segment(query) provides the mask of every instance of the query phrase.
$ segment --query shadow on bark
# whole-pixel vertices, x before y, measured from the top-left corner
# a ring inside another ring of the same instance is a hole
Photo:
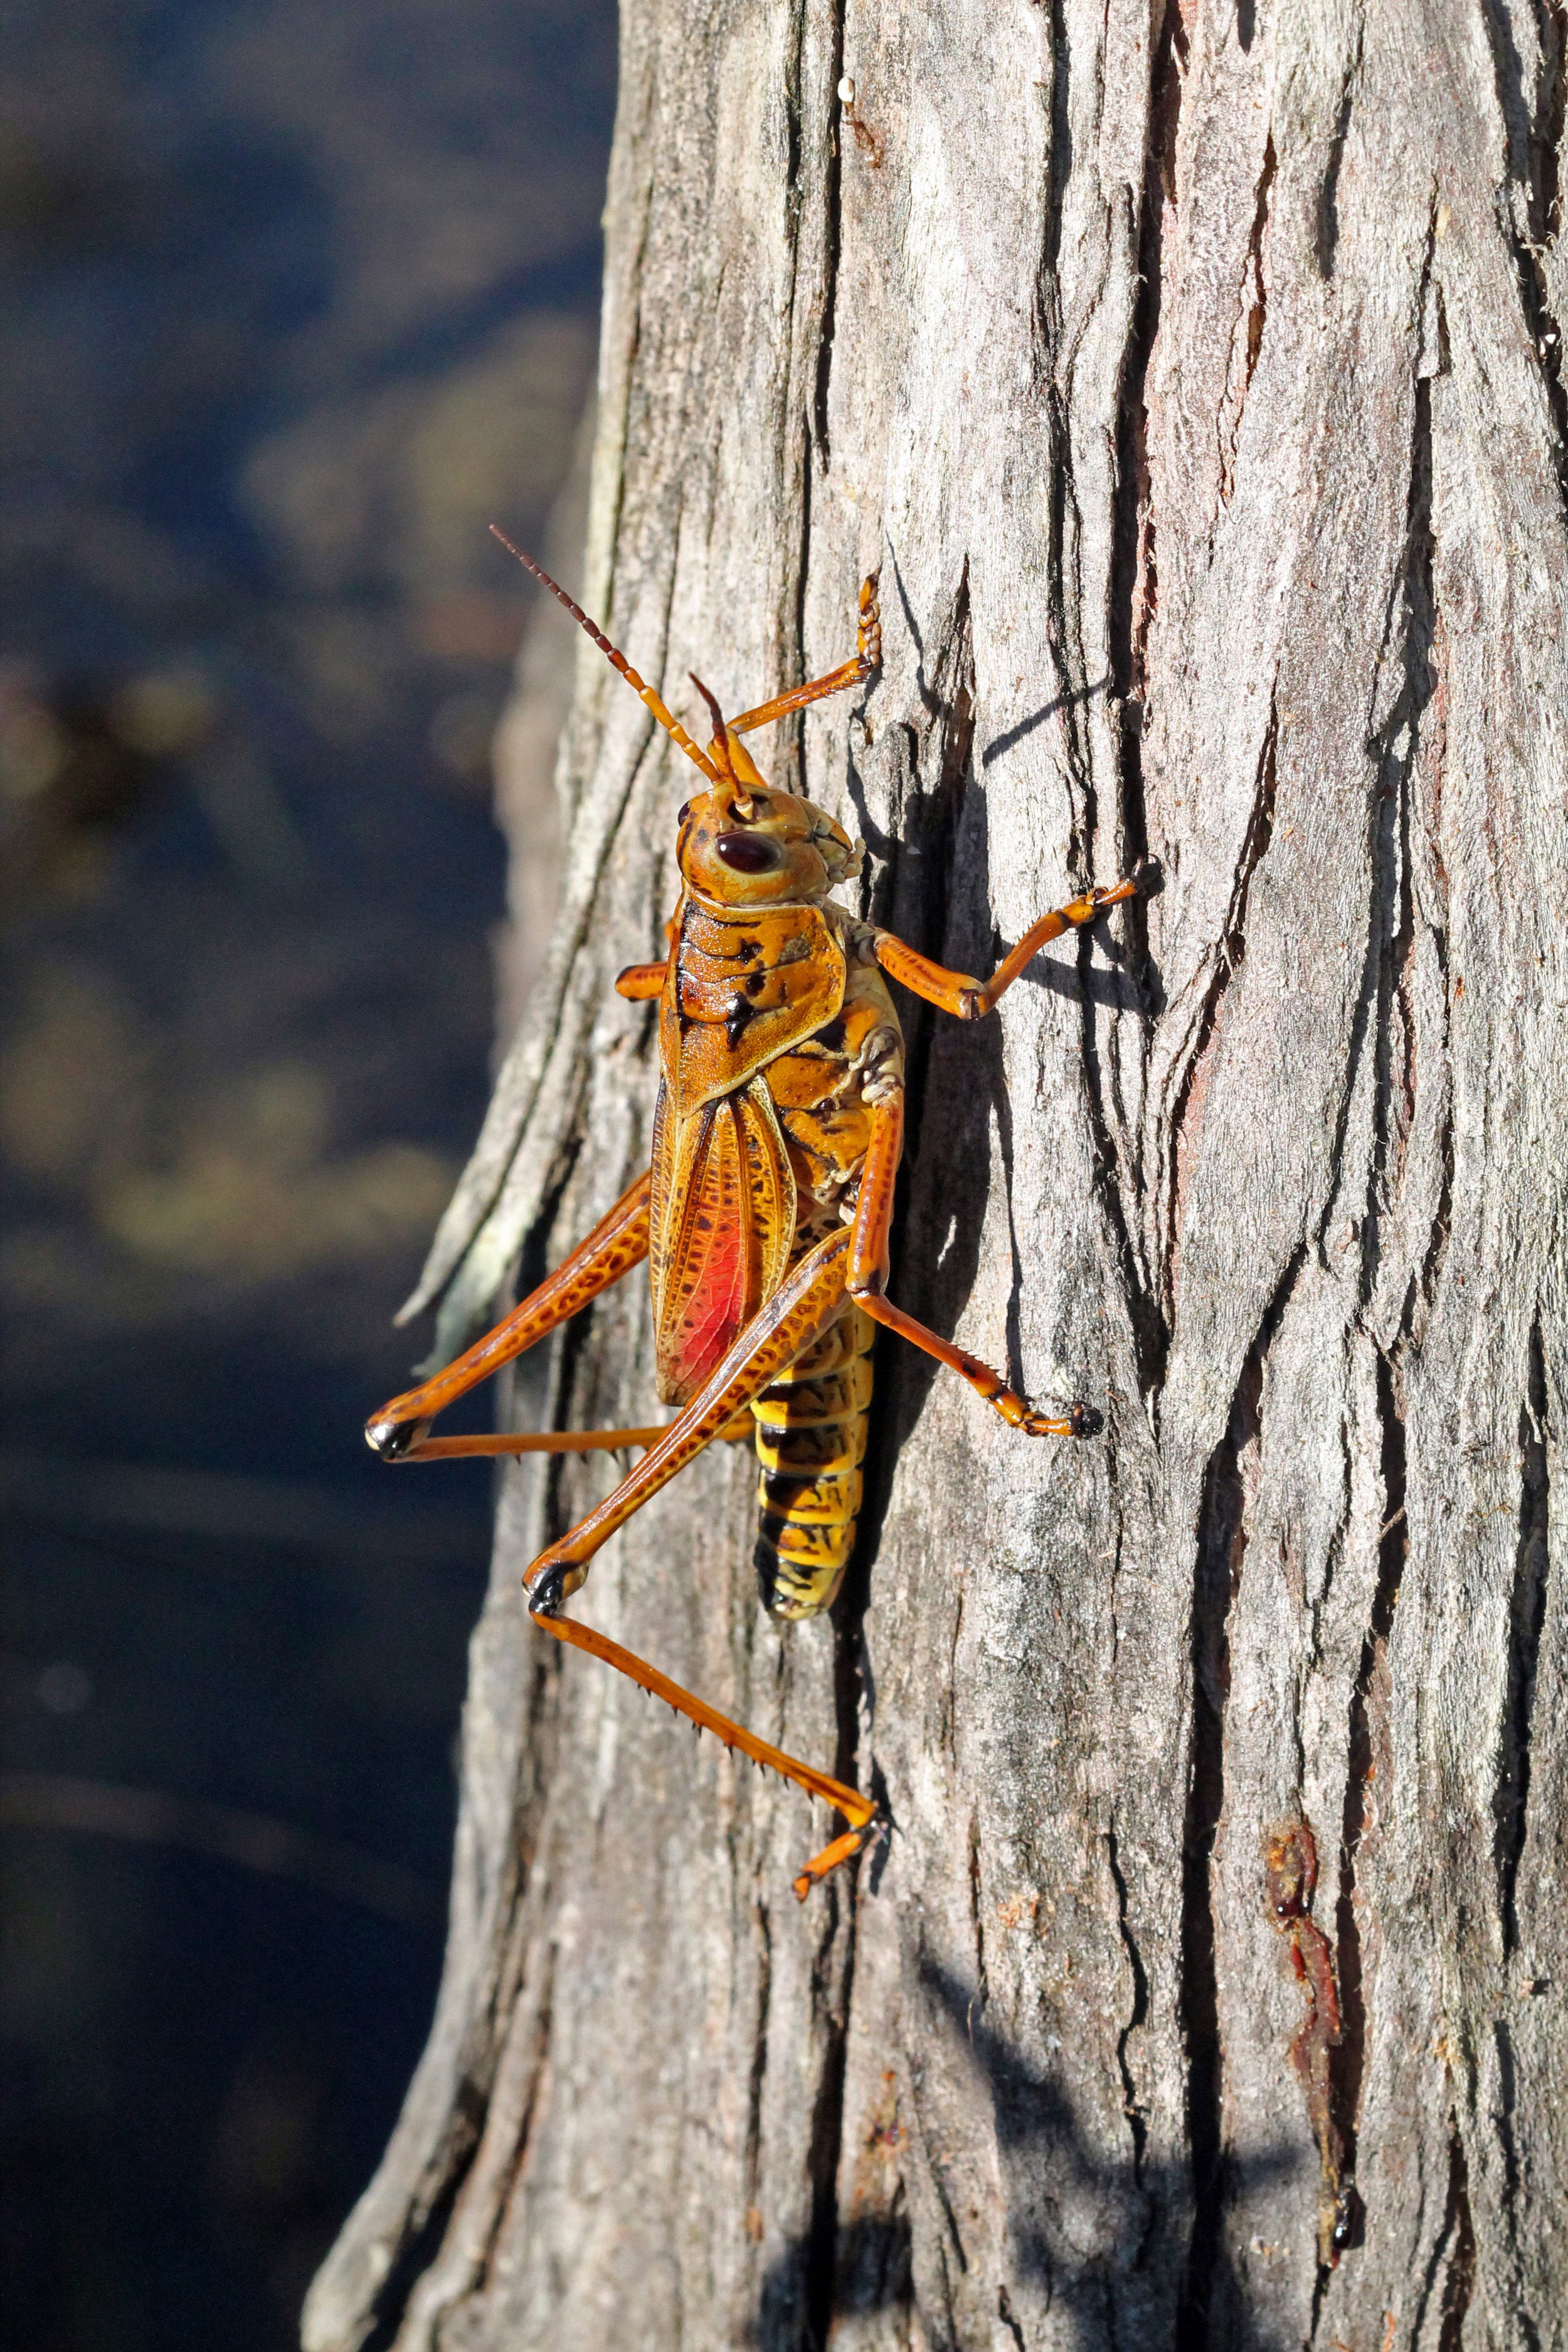
[[[1112,2217],[1110,2252],[1075,2252],[1062,2227],[1013,2222],[1007,2269],[1016,2281],[1027,2282],[1063,2319],[1062,2344],[1100,2345],[1114,2336],[1116,2291],[1135,2280],[1161,2215],[1191,2209],[1194,2181],[1189,2166],[1149,2166],[1136,2156],[1109,2163],[1093,2148],[1059,2083],[1033,2066],[1014,2042],[985,2021],[980,1998],[949,1971],[924,1958],[917,1973],[933,2012],[961,2042],[990,2094],[999,2148],[1009,2158],[1049,2163],[1064,2203]],[[825,2322],[803,2336],[798,2326],[816,2249],[809,2235],[792,2241],[770,2264],[761,2289],[757,2324],[746,2340],[760,2352],[785,2352],[805,2342],[816,2352],[844,2320],[914,2308],[911,2222],[901,2200],[890,2214],[858,2218],[838,2233],[834,2252],[832,2297]],[[1273,2349],[1243,2318],[1244,2304],[1221,2231],[1204,2243],[1201,2267],[1188,2277],[1184,2300],[1200,2342],[1213,2348],[1245,2342],[1257,2352]],[[1244,2158],[1227,2152],[1220,2162],[1226,2188],[1235,2196],[1300,2168],[1300,2150],[1283,2145]],[[1008,2310],[998,2308],[1000,2325],[1018,2335]],[[1059,2208],[1043,2200],[1047,2216]]]

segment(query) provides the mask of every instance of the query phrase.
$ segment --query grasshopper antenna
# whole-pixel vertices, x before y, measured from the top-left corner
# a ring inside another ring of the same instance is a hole
[[[730,784],[731,803],[735,813],[744,821],[750,821],[755,813],[749,792],[743,791],[735,772],[729,747],[728,731],[718,699],[695,673],[689,672],[691,682],[708,705],[714,725],[712,754],[722,765],[725,780]]]
[[[635,690],[661,726],[714,784],[721,782],[721,772],[689,736],[663,702],[564,590],[537,563],[492,523],[489,528],[500,545],[556,598]]]

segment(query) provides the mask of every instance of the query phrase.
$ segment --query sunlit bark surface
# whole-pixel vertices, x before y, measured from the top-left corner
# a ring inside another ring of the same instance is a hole
[[[885,1853],[797,1906],[788,1883],[824,1822],[522,1619],[519,1573],[614,1475],[604,1461],[505,1478],[490,1604],[475,1637],[447,1970],[430,2045],[386,2158],[311,2294],[310,2347],[1543,2347],[1568,2343],[1568,1942],[1562,1883],[1568,1709],[1560,1449],[1565,1394],[1565,564],[1559,213],[1563,12],[1549,5],[931,6],[628,0],[614,163],[585,603],[679,708],[695,666],[732,709],[844,656],[858,577],[880,565],[887,660],[868,694],[810,716],[762,755],[865,835],[873,914],[951,965],[983,971],[1038,910],[1147,852],[1164,886],[1139,909],[1047,951],[983,1029],[910,1011],[910,1128],[892,1297],[1040,1394],[1100,1403],[1106,1433],[1085,1446],[1021,1442],[924,1359],[881,1349],[864,1547],[837,1618],[781,1634],[754,1605],[749,1463],[719,1448],[601,1553],[579,1610],[774,1740],[886,1790],[897,1828]],[[655,1066],[651,1013],[614,997],[614,970],[659,950],[686,765],[586,646],[561,762],[569,818],[563,919],[425,1286],[452,1345],[510,1280],[537,1278],[646,1163]],[[645,1290],[631,1282],[553,1355],[547,1411],[577,1425],[645,1419],[653,1391]]]

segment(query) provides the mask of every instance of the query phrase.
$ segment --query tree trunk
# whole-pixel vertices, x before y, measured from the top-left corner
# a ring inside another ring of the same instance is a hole
[[[311,2294],[309,2347],[1557,2347],[1568,2342],[1568,1938],[1561,1873],[1568,1762],[1568,1624],[1558,1477],[1568,1358],[1564,467],[1558,192],[1563,10],[1488,0],[1331,6],[943,0],[925,8],[627,0],[584,602],[678,708],[695,667],[732,709],[844,657],[859,576],[880,565],[887,656],[873,691],[816,710],[759,755],[866,836],[870,912],[943,962],[982,972],[1042,908],[1150,853],[1163,890],[1045,955],[980,1029],[910,1008],[910,1124],[891,1295],[1028,1389],[1101,1405],[1106,1434],[1083,1445],[1016,1438],[963,1386],[895,1342],[879,1350],[863,1545],[835,1619],[781,1632],[755,1606],[750,1460],[717,1446],[600,1554],[578,1611],[793,1752],[887,1790],[890,1843],[798,1906],[788,1884],[825,1818],[525,1623],[519,1573],[611,1480],[606,1461],[507,1473],[466,1718],[451,1942],[433,2036],[386,2158]],[[659,952],[687,765],[585,643],[560,768],[570,824],[562,919],[479,1150],[427,1271],[449,1349],[509,1279],[536,1280],[648,1160],[653,1016],[611,992],[617,966]],[[646,1419],[653,1390],[645,1286],[613,1292],[554,1352],[544,1410],[574,1426]]]

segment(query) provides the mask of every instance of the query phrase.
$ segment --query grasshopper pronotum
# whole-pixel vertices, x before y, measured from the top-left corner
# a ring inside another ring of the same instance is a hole
[[[1012,1426],[1028,1435],[1088,1436],[1099,1417],[1079,1402],[1058,1418],[1038,1412],[994,1371],[888,1301],[889,1235],[903,1123],[902,1034],[882,973],[960,1020],[984,1017],[1044,943],[1138,892],[1136,875],[1042,916],[984,984],[941,967],[835,904],[829,893],[859,874],[863,849],[812,802],[765,783],[740,739],[761,725],[871,677],[881,658],[876,576],[861,586],[857,654],[835,670],[725,722],[714,696],[694,677],[714,724],[704,752],[586,615],[536,563],[501,541],[572,614],[703,775],[704,788],[679,810],[678,852],[682,887],[665,961],[627,968],[615,984],[625,998],[659,1001],[660,1076],[650,1166],[560,1267],[446,1371],[388,1402],[367,1424],[367,1442],[388,1461],[642,1445],[647,1450],[602,1504],[533,1563],[523,1580],[532,1621],[545,1632],[605,1661],[731,1746],[827,1802],[848,1824],[794,1881],[798,1897],[882,1828],[874,1801],[756,1738],[609,1639],[562,1614],[601,1544],[714,1438],[753,1435],[760,1463],[757,1567],[762,1602],[775,1618],[799,1620],[831,1605],[854,1546],[876,1325],[882,1324],[956,1371]],[[444,1407],[574,1315],[646,1257],[650,1262],[659,1399],[681,1409],[668,1427],[432,1439],[427,1426]]]

